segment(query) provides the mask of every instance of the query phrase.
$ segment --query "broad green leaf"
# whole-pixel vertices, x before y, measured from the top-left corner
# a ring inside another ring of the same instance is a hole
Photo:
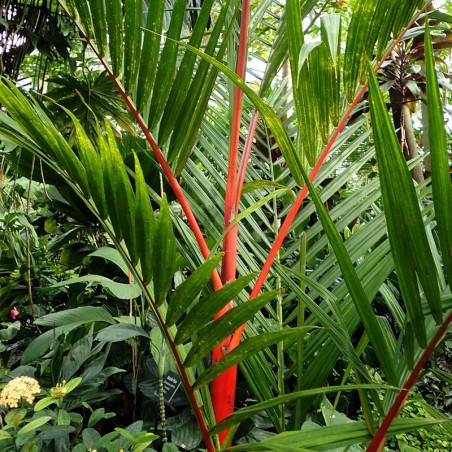
[[[304,44],[304,38],[302,28],[302,19],[300,5],[300,0],[288,0],[287,5],[287,25],[289,56],[291,70],[292,80],[294,87],[293,93],[299,126],[299,135],[303,135],[302,145],[303,151],[309,163],[313,165],[317,152],[317,135],[314,112],[315,107],[311,92],[309,88],[309,66],[303,62],[308,58],[309,54],[318,44]],[[294,169],[291,164],[287,162],[291,171],[295,176]],[[297,179],[297,183],[301,185],[301,179]]]
[[[431,163],[431,176],[432,182],[433,200],[435,208],[435,215],[445,271],[450,285],[452,284],[452,190],[448,157],[448,151],[447,138],[445,129],[442,103],[434,64],[434,58],[429,27],[427,23],[425,33],[425,58],[427,85],[427,101],[429,126],[428,130],[430,147]],[[428,300],[432,310],[431,300]]]
[[[52,287],[62,287],[73,284],[82,283],[86,283],[99,284],[110,291],[112,295],[119,299],[128,300],[136,298],[141,294],[141,288],[136,284],[131,284],[119,283],[100,275],[86,275],[81,277],[73,278],[53,284]]]
[[[88,136],[74,114],[64,107],[60,106],[71,118],[76,130],[81,161],[84,166],[88,180],[90,181],[90,190],[97,209],[101,218],[105,219],[107,215],[106,210],[106,206],[104,182],[101,159]]]
[[[73,330],[87,323],[84,319],[79,321],[66,324],[62,326],[54,328],[38,336],[32,340],[24,351],[21,357],[21,364],[25,364],[30,363],[37,359],[42,357],[55,342],[60,335]]]
[[[376,44],[378,43],[377,59],[381,57],[386,48],[392,32],[394,39],[411,20],[418,7],[426,2],[422,0],[418,0],[399,2],[395,2],[391,0],[357,0],[354,5],[352,18],[348,30],[346,47],[344,57],[344,79],[346,100],[351,103],[355,95],[358,83],[364,84],[366,75],[366,64],[372,57]]]
[[[379,2],[376,0],[364,1],[366,0],[358,0],[354,6],[352,18],[348,29],[346,47],[344,57],[344,73],[345,95],[348,102],[350,104],[355,96],[359,74],[364,63],[370,57],[367,45],[369,36],[370,26],[372,22],[373,15]],[[387,3],[386,1],[380,3]]]
[[[64,384],[64,388],[68,391],[66,392],[69,393],[74,390],[77,386],[79,386],[83,379],[81,377],[77,377],[72,379],[71,380]]]
[[[425,347],[427,340],[424,319],[417,282],[417,277],[424,290],[432,310],[434,318],[438,322],[442,320],[440,297],[436,268],[426,235],[413,182],[402,153],[393,127],[388,116],[384,101],[373,71],[369,68],[369,100],[381,186],[383,202],[387,221],[388,233],[397,274],[408,316],[420,344]],[[399,193],[404,193],[403,199]]]
[[[335,88],[339,93],[339,88],[334,75],[334,68],[329,49],[326,43],[323,42],[313,50],[309,55],[309,78],[303,78],[300,83],[308,83],[309,87],[305,88],[306,93],[310,88],[310,97],[314,102],[313,109],[317,127],[316,128],[317,132],[322,143],[326,144],[329,137],[330,127],[330,123],[329,119],[330,115],[331,105],[334,100],[338,100],[338,96],[332,96]],[[308,161],[313,167],[317,155],[313,153],[314,159]]]
[[[117,414],[111,412],[107,413],[105,413],[105,409],[103,408],[99,408],[95,410],[94,410],[90,416],[87,424],[88,428],[90,428],[96,425],[100,420],[104,419],[108,419],[113,417]]]
[[[39,438],[45,441],[48,441],[54,439],[61,438],[72,433],[76,430],[74,426],[68,425],[54,425],[49,428],[47,428],[39,433]]]
[[[170,326],[174,325],[194,302],[210,279],[213,271],[220,262],[224,253],[220,253],[207,260],[199,267],[184,281],[177,287],[171,296],[169,303],[166,321],[167,325]]]
[[[106,322],[114,325],[115,321],[108,311],[100,307],[86,306],[84,307],[74,308],[45,315],[34,321],[38,325],[50,327],[56,327],[69,325],[75,323]]]
[[[327,43],[332,60],[334,65],[337,65],[339,63],[338,59],[340,55],[341,25],[341,15],[336,13],[334,14],[327,14],[321,16],[321,27],[322,37],[323,42]]]
[[[202,328],[198,332],[197,338],[194,342],[184,362],[184,366],[192,366],[196,364],[209,352],[240,326],[252,318],[256,313],[273,299],[277,294],[279,290],[274,290],[234,307],[218,319]]]
[[[337,126],[340,120],[341,108],[342,103],[340,98],[341,88],[340,54],[341,38],[341,16],[338,14],[328,14],[321,17],[321,30],[323,42],[328,45],[329,51],[327,58],[328,64],[332,66],[327,68],[327,79],[328,83],[326,87],[327,89],[326,98],[328,99],[329,119],[332,126]]]
[[[199,376],[194,385],[194,389],[198,389],[211,381],[230,367],[241,362],[251,356],[261,351],[274,344],[289,338],[297,337],[316,327],[310,326],[305,327],[289,328],[273,332],[260,334],[257,336],[246,339],[237,347],[226,355],[220,360],[207,369]]]
[[[13,439],[12,438],[12,436],[8,432],[4,430],[0,430],[0,441],[7,440]]]
[[[119,324],[111,325],[101,330],[97,335],[95,339],[96,341],[115,342],[125,341],[131,338],[139,336],[149,338],[149,334],[140,327],[136,325],[120,323]]]
[[[234,299],[242,289],[246,287],[252,279],[256,277],[257,273],[247,275],[227,284],[221,289],[200,300],[190,311],[182,321],[178,328],[176,336],[174,340],[176,344],[182,344],[191,338],[194,333],[199,329],[199,325],[201,325],[208,321],[212,320],[217,313],[222,309],[224,305]]]
[[[63,381],[69,381],[88,359],[92,352],[93,330],[93,324],[91,324],[90,332],[71,344],[72,345],[68,353],[62,358],[61,369],[59,375],[59,379]]]
[[[123,272],[126,276],[128,273],[128,268],[121,255],[117,249],[110,247],[100,247],[93,252],[88,255],[91,257],[97,257],[102,258],[111,262],[117,265]]]
[[[111,169],[114,172],[109,174],[111,178],[110,184],[113,185],[115,191],[114,200],[119,218],[118,218],[122,235],[123,236],[128,250],[133,261],[137,263],[137,250],[135,220],[135,197],[125,164],[120,152],[112,129],[109,122],[105,122],[105,126],[107,133],[108,146]]]
[[[309,164],[314,166],[320,146],[319,140],[324,143],[328,141],[332,123],[338,124],[340,112],[340,78],[337,66],[338,55],[340,51],[340,15],[325,16],[321,23],[322,41],[304,43],[299,0],[292,0],[287,3],[287,8],[289,43],[289,56],[291,67],[292,80],[294,87],[293,92],[299,127],[299,142]]]
[[[56,397],[48,396],[50,397],[45,397],[37,402],[34,406],[34,412],[38,412],[51,405],[57,403],[59,399]]]
[[[157,222],[153,247],[153,260],[154,290],[155,301],[158,307],[164,302],[167,294],[170,290],[175,269],[176,253],[176,243],[172,227],[168,204],[165,193],[162,198],[162,202],[160,207],[160,211]]]
[[[54,419],[50,416],[43,416],[29,422],[17,432],[17,436],[19,437],[35,430],[42,426],[48,422],[52,419]]]

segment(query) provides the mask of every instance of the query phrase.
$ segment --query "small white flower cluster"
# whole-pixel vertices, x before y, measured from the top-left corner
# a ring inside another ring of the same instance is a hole
[[[28,403],[32,403],[35,399],[35,395],[39,393],[41,389],[38,381],[33,378],[25,376],[21,376],[14,379],[7,383],[7,384],[0,393],[0,406],[3,406],[11,408],[16,408],[19,406],[19,402],[21,398],[25,399]]]

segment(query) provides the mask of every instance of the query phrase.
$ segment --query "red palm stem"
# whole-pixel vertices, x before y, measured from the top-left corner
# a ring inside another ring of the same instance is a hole
[[[230,142],[227,182],[226,186],[224,220],[224,231],[228,228],[230,223],[237,214],[239,205],[236,201],[235,196],[237,189],[237,168],[239,149],[239,144],[243,99],[243,92],[236,86],[234,92],[234,100]],[[212,381],[211,386],[212,403],[217,423],[234,412],[235,391],[237,374],[237,366],[233,366]],[[236,276],[238,229],[238,225],[234,225],[226,234],[223,241],[223,250],[225,254],[222,261],[221,279],[223,284],[235,280]],[[248,29],[250,10],[250,0],[243,0],[240,27],[240,34],[236,70],[236,74],[244,80],[245,76],[247,56]],[[212,364],[223,357],[232,335],[212,350]],[[216,314],[215,319],[217,319],[232,308],[232,301]],[[219,436],[221,444],[227,435],[228,431],[224,430]]]

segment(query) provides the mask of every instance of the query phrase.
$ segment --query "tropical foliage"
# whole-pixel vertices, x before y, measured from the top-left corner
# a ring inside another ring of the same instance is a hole
[[[141,1],[60,0],[60,13],[73,21],[86,48],[86,58],[73,73],[47,77],[47,90],[28,92],[6,77],[0,85],[0,135],[3,144],[5,187],[1,208],[2,262],[2,310],[28,313],[27,320],[4,323],[2,359],[6,382],[20,376],[34,376],[46,390],[32,408],[7,407],[0,442],[15,447],[85,450],[149,450],[153,447],[219,450],[382,450],[386,445],[403,449],[403,438],[421,428],[434,428],[442,445],[450,443],[452,424],[440,406],[422,405],[421,416],[398,415],[422,372],[430,369],[435,378],[450,382],[450,373],[433,362],[435,348],[451,352],[447,333],[452,317],[452,188],[444,112],[449,86],[437,52],[448,47],[450,16],[432,9],[429,1],[354,0],[349,2],[306,0]],[[401,149],[421,146],[403,141],[416,135],[405,105],[417,102],[423,101],[423,147],[415,158]],[[127,410],[114,425],[100,402],[122,400]],[[414,182],[411,170],[421,168],[427,156],[429,170]],[[21,192],[16,189],[17,174],[28,178]]]

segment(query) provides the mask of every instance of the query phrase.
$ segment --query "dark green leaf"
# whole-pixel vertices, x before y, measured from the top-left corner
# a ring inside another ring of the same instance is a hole
[[[139,336],[149,338],[149,334],[140,327],[136,325],[123,323],[111,325],[101,330],[97,335],[95,339],[97,341],[114,342],[125,341],[131,338]]]
[[[257,336],[246,339],[237,347],[226,355],[220,360],[207,369],[199,376],[194,385],[194,389],[198,389],[211,381],[230,367],[242,361],[264,349],[276,343],[295,336],[297,337],[316,327],[310,326],[305,327],[289,328],[278,331],[260,334]]]
[[[193,366],[217,345],[222,342],[225,338],[231,334],[240,326],[252,318],[258,311],[272,300],[277,294],[279,290],[274,290],[234,307],[218,319],[200,329],[197,338],[194,342],[184,362],[185,366]]]
[[[430,33],[428,23],[425,32],[425,58],[427,82],[427,101],[429,126],[428,130],[431,158],[431,171],[433,198],[435,209],[435,214],[440,242],[445,271],[450,285],[452,284],[452,186],[451,186],[447,139],[444,123],[443,109],[436,74],[434,63],[434,58]],[[432,306],[433,300],[428,299],[432,312],[437,311],[437,307]]]
[[[86,283],[99,284],[109,290],[113,296],[120,299],[127,300],[133,299],[137,297],[141,294],[141,289],[138,285],[134,284],[130,284],[120,283],[114,281],[108,278],[98,275],[85,275],[85,276],[74,278],[56,283],[51,287],[63,287],[67,285],[79,283]]]
[[[113,318],[106,309],[98,307],[86,306],[85,307],[81,307],[48,314],[39,318],[34,322],[38,325],[50,327],[56,327],[68,325],[74,323],[104,322],[114,324],[115,322]]]
[[[135,180],[136,200],[135,223],[137,240],[140,244],[137,248],[137,252],[140,260],[142,276],[145,283],[149,283],[152,277],[153,255],[153,246],[155,230],[155,220],[142,169],[136,154],[134,154],[135,162]]]
[[[220,253],[207,260],[199,267],[184,281],[176,288],[170,299],[168,309],[166,320],[167,325],[171,326],[175,324],[196,299],[210,279],[213,271],[217,266],[221,260],[224,253]]]
[[[426,294],[433,312],[434,317],[437,322],[441,321],[442,316],[437,274],[433,258],[427,238],[413,182],[404,158],[394,129],[388,116],[385,104],[373,71],[369,66],[369,101],[372,121],[372,125],[380,177],[382,196],[387,221],[388,233],[397,274],[408,315],[420,344],[425,347],[427,342],[425,325],[417,282],[418,278]],[[402,198],[399,193],[405,193]]]
[[[203,324],[207,321],[211,321],[218,312],[222,309],[224,305],[232,300],[248,285],[251,280],[257,276],[257,272],[253,274],[247,275],[227,284],[221,289],[206,297],[203,297],[190,311],[179,326],[175,339],[175,344],[181,344],[190,339],[195,332],[199,329],[199,325]]]
[[[154,241],[153,256],[154,293],[155,301],[158,306],[164,302],[167,294],[170,290],[175,269],[176,257],[176,243],[172,227],[168,203],[164,193],[161,204],[159,216],[157,221]]]

